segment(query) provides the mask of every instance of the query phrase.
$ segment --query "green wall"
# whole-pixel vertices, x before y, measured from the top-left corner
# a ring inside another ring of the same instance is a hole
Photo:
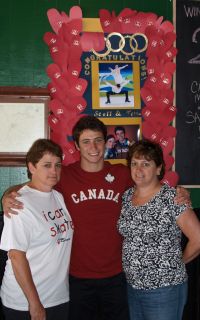
[[[0,0],[0,86],[19,86],[46,87],[48,80],[45,71],[47,65],[51,62],[47,46],[43,41],[43,36],[45,32],[52,31],[46,14],[48,9],[55,8],[59,11],[63,11],[68,13],[70,8],[75,5],[79,5],[82,9],[83,17],[98,17],[99,9],[115,10],[117,14],[126,7],[134,9],[138,11],[154,12],[160,16],[164,16],[165,19],[171,19],[172,15],[172,2],[168,0],[156,0],[118,1],[106,0],[98,1],[86,0],[82,1],[58,0]]]
[[[124,0],[119,1],[107,0],[96,1],[88,0],[81,1],[59,0],[0,0],[0,86],[15,86],[46,87],[49,80],[46,75],[45,70],[48,64],[52,62],[50,58],[47,46],[43,41],[43,36],[45,32],[52,31],[46,14],[48,9],[53,8],[68,13],[70,8],[75,5],[79,5],[82,9],[83,17],[88,17],[93,18],[98,17],[99,9],[115,10],[116,14],[126,7],[134,9],[138,11],[153,12],[159,16],[163,16],[165,20],[172,20],[172,15],[173,1],[169,0]],[[10,185],[20,183],[26,180],[25,168],[0,168],[0,195]],[[200,200],[198,200],[199,192],[198,188],[190,191],[194,207],[200,206]]]

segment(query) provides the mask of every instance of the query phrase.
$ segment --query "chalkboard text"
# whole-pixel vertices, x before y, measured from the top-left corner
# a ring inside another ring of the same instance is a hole
[[[200,16],[200,8],[198,7],[192,6],[192,7],[184,5],[184,10],[187,18],[197,17]]]

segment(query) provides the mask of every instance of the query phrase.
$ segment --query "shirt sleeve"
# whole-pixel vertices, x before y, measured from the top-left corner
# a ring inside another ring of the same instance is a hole
[[[12,215],[11,218],[6,218],[8,217],[4,216],[4,225],[1,238],[0,249],[7,251],[14,249],[26,252],[29,246],[30,241],[32,232],[32,223],[28,220],[30,213],[28,212],[24,209],[20,210],[18,210],[18,215]]]
[[[177,204],[174,202],[174,199],[176,195],[176,189],[174,188],[170,188],[169,191],[169,203],[171,208],[171,212],[173,212],[173,215],[176,220],[182,213],[184,213],[185,210],[189,208],[190,207],[186,204],[181,204],[183,205]],[[165,195],[166,197],[166,194]]]

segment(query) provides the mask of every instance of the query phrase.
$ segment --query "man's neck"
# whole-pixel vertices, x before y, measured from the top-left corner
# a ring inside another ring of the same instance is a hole
[[[82,160],[80,160],[80,163],[81,169],[87,172],[98,172],[102,170],[104,166],[104,160],[100,161],[102,162],[94,163],[89,163]]]

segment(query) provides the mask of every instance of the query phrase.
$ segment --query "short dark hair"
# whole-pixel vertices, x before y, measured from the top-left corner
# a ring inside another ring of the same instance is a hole
[[[116,135],[117,130],[118,132],[119,130],[124,132],[125,135],[125,128],[122,126],[116,126],[114,131]]]
[[[107,133],[107,129],[104,123],[97,118],[89,115],[90,116],[85,116],[79,119],[73,128],[72,132],[73,138],[77,145],[79,146],[79,140],[80,136],[83,131],[88,129],[94,131],[98,131],[102,133],[105,141],[106,139]]]
[[[62,162],[62,158],[63,154],[61,147],[56,143],[49,139],[39,139],[35,141],[30,148],[27,153],[26,158],[27,174],[29,179],[31,179],[32,175],[30,171],[29,172],[28,164],[29,162],[33,164],[34,165],[36,165],[39,161],[44,155],[44,154],[49,153],[58,157],[59,157]]]
[[[137,158],[143,157],[147,160],[149,161],[153,160],[155,163],[157,167],[161,166],[161,171],[159,176],[158,177],[160,181],[164,177],[165,171],[165,165],[162,148],[161,147],[158,143],[152,142],[148,140],[140,140],[131,145],[128,152],[127,159],[128,166],[131,167],[131,162],[133,155]]]

